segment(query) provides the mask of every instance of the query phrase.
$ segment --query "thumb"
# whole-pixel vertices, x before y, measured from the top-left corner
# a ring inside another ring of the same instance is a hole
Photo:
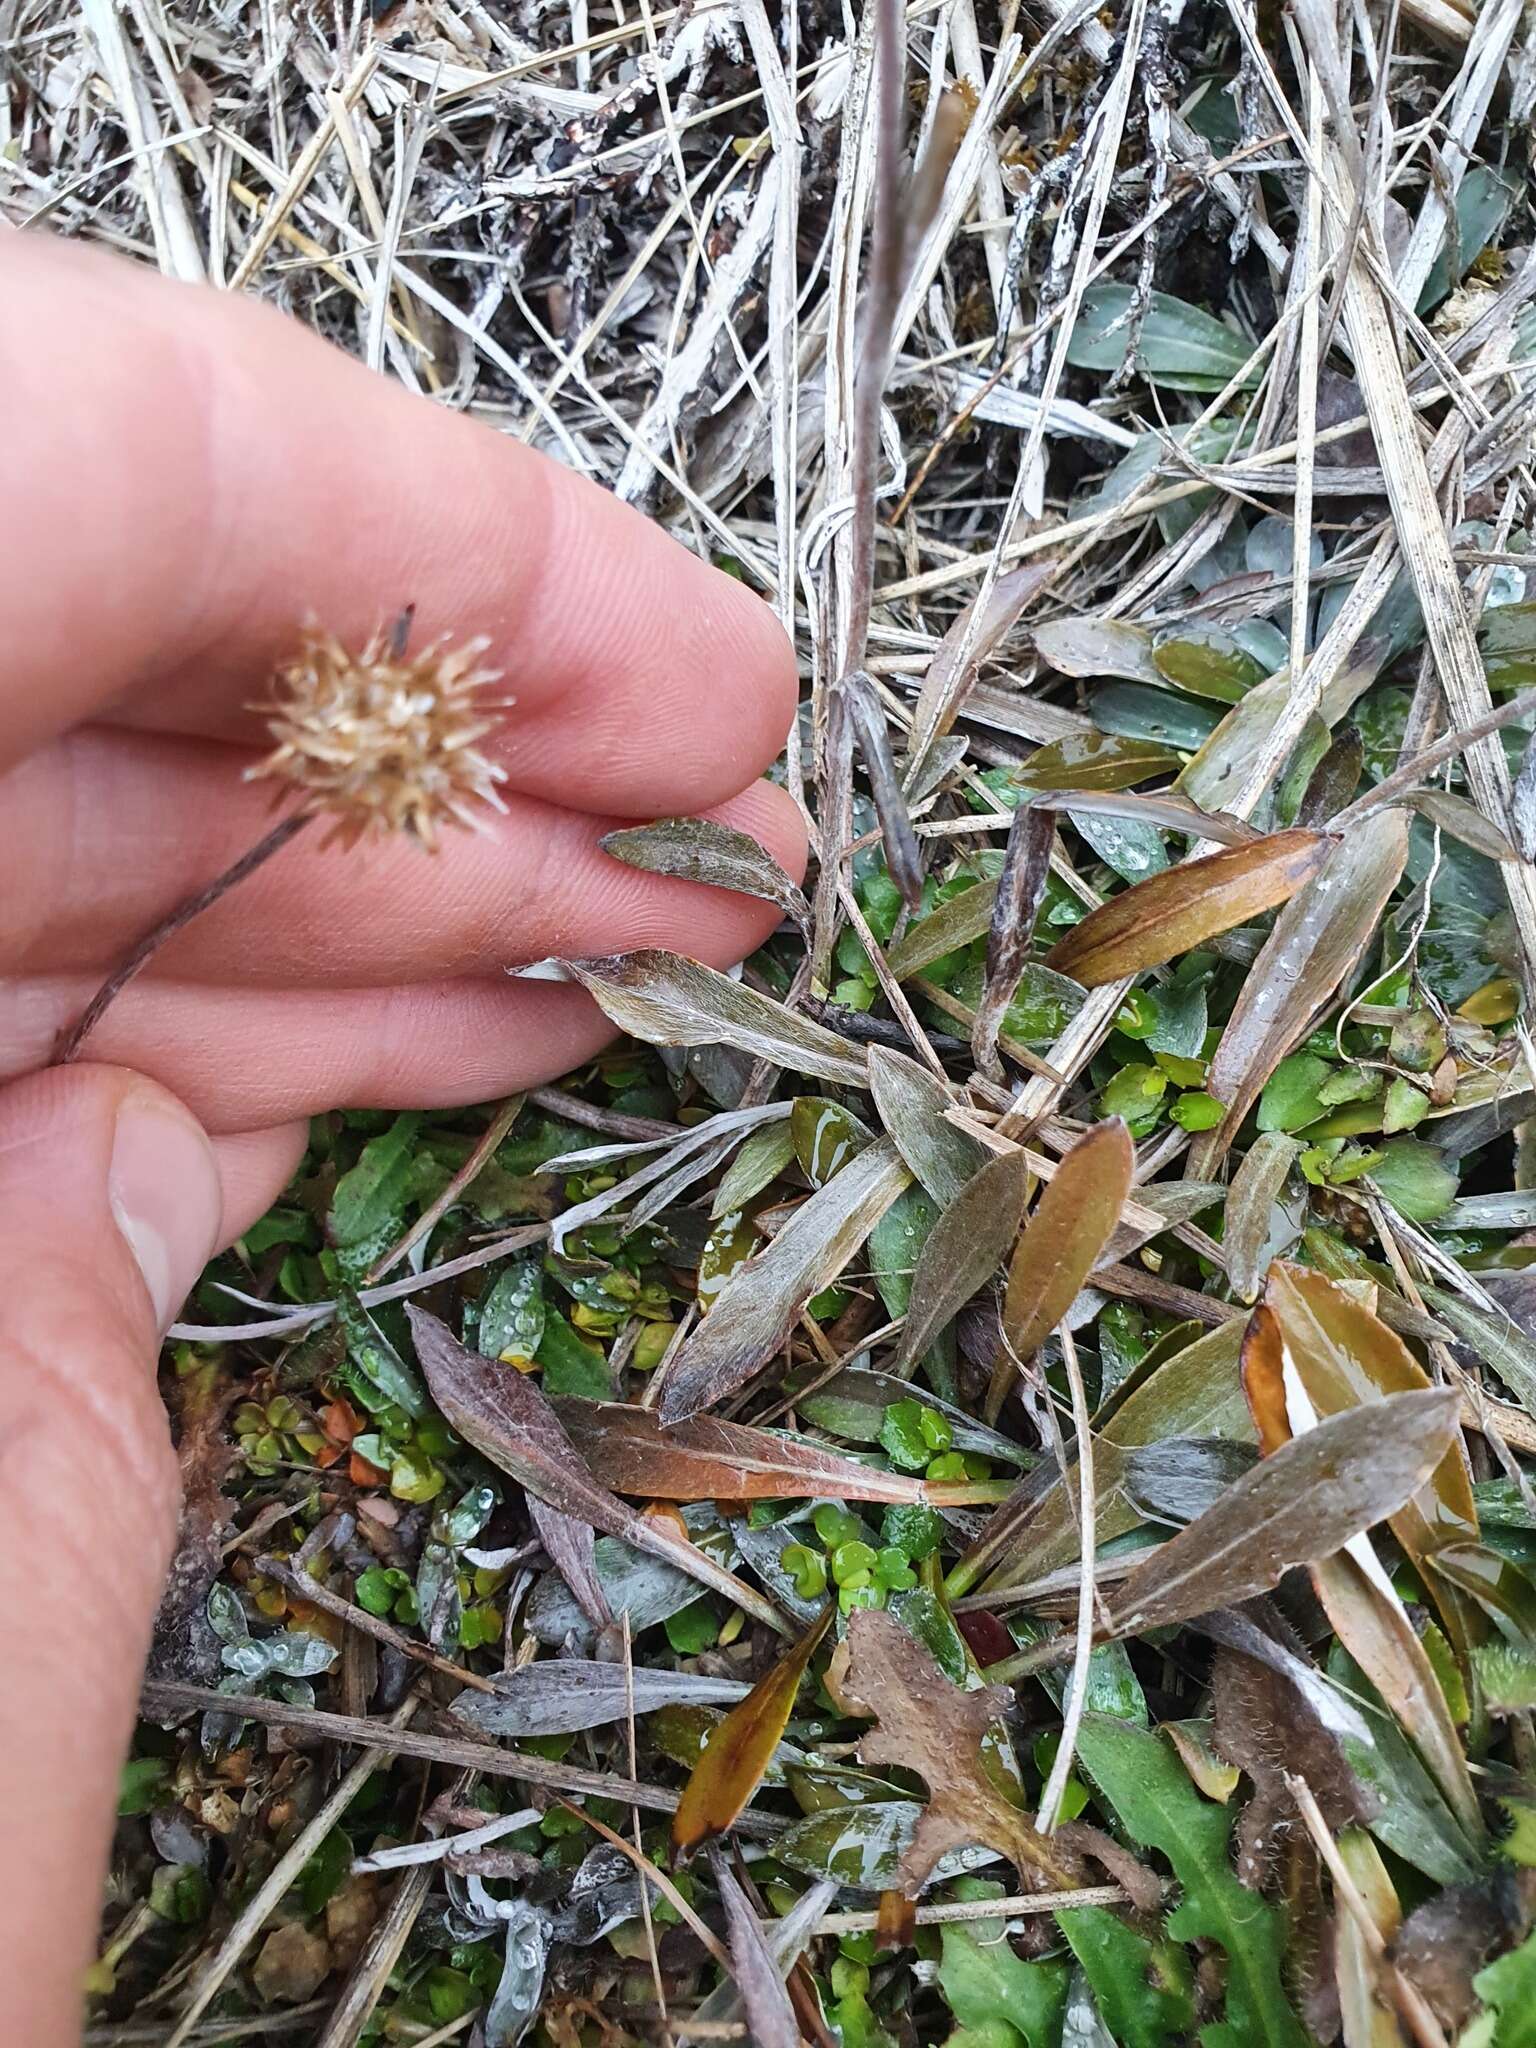
[[[164,1089],[126,1070],[82,1064],[31,1075],[0,1091],[0,1557],[0,1637],[7,1669],[0,1695],[0,1810],[5,1816],[7,1910],[0,1923],[0,1979],[21,2006],[16,2038],[48,2048],[79,2040],[81,1973],[92,1952],[121,1760],[132,1730],[138,1685],[177,1518],[177,1474],[155,1376],[160,1336],[219,1239],[222,1203],[218,1167],[209,1140],[188,1111]]]

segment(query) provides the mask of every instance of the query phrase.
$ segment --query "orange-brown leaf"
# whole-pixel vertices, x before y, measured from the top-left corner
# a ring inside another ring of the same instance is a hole
[[[1322,1274],[1277,1260],[1267,1276],[1263,1301],[1273,1313],[1300,1382],[1318,1415],[1326,1417],[1360,1403],[1378,1402],[1396,1393],[1424,1388],[1433,1384],[1401,1339],[1363,1304]],[[1459,1434],[1426,1485],[1392,1521],[1393,1532],[1418,1568],[1441,1546],[1477,1540],[1478,1519],[1464,1444]]]
[[[1116,1117],[1091,1129],[1066,1152],[1021,1233],[1009,1269],[1003,1320],[1006,1342],[989,1394],[989,1419],[1000,1410],[1017,1361],[1025,1363],[1067,1313],[1115,1230],[1130,1191],[1135,1152],[1126,1124]]]
[[[1109,983],[1170,961],[1207,940],[1283,903],[1318,870],[1332,842],[1324,834],[1290,829],[1164,871],[1126,889],[1074,926],[1052,949],[1045,964],[1089,987]]]
[[[705,1841],[729,1829],[754,1794],[788,1722],[802,1678],[829,1625],[834,1609],[830,1602],[810,1628],[711,1733],[689,1777],[673,1819],[671,1837],[674,1854],[684,1859]]]

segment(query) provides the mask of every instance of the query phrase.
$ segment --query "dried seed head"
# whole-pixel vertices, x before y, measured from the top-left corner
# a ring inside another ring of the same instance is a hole
[[[273,699],[256,707],[266,718],[275,750],[247,771],[248,779],[274,779],[310,814],[327,814],[335,821],[326,843],[404,832],[432,851],[444,823],[480,826],[479,807],[504,808],[496,789],[506,772],[479,751],[478,744],[495,726],[483,713],[511,700],[489,706],[477,693],[499,679],[498,672],[477,666],[488,643],[480,638],[451,649],[442,640],[412,656],[402,651],[398,634],[383,628],[355,655],[328,632],[307,627],[298,654],[276,672]]]

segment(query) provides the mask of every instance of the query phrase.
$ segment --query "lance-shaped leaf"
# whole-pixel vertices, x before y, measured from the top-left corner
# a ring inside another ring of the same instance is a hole
[[[1070,677],[1093,680],[1114,676],[1158,686],[1163,679],[1152,659],[1152,635],[1148,629],[1125,621],[1089,616],[1069,616],[1038,624],[1031,634],[1038,655],[1052,668]]]
[[[914,1897],[945,1852],[981,1842],[1012,1859],[1029,1880],[1060,1888],[1072,1883],[1076,1874],[1050,1840],[1036,1832],[1029,1817],[1005,1798],[982,1762],[981,1741],[990,1723],[1012,1700],[1008,1687],[988,1687],[968,1691],[950,1682],[932,1655],[893,1615],[877,1609],[859,1609],[849,1619],[850,1664],[846,1690],[876,1716],[876,1726],[858,1744],[862,1762],[916,1771],[928,1784],[930,1798],[898,1868],[900,1887]]]
[[[905,1375],[959,1310],[997,1270],[1020,1228],[1030,1176],[1027,1154],[1020,1150],[995,1157],[983,1166],[940,1215],[924,1245],[918,1261],[895,1371]]]
[[[493,1693],[466,1690],[452,1703],[453,1718],[497,1739],[518,1740],[591,1729],[670,1706],[711,1706],[739,1702],[749,1689],[743,1682],[686,1672],[658,1670],[581,1658],[558,1658],[530,1664],[497,1676]]]
[[[866,1086],[865,1059],[839,1036],[717,971],[667,951],[652,949],[565,963],[614,1024],[644,1042],[670,1047],[723,1044],[803,1074],[854,1087]]]
[[[652,1411],[629,1404],[596,1402],[572,1397],[555,1402],[557,1412],[580,1453],[618,1492],[674,1501],[821,1498],[861,1499],[894,1504],[920,1504],[929,1497],[922,1480],[859,1463],[802,1436],[792,1437],[706,1415],[664,1425]]]
[[[710,1313],[667,1371],[658,1407],[662,1420],[669,1423],[689,1417],[727,1397],[760,1370],[780,1347],[802,1306],[840,1274],[911,1177],[895,1147],[884,1141],[869,1145],[798,1209],[762,1252],[741,1264],[716,1299]]]
[[[612,857],[637,869],[760,898],[779,907],[805,931],[809,922],[809,907],[802,892],[758,840],[714,820],[684,817],[664,819],[648,825],[618,829],[603,836],[598,844]]]
[[[1288,1569],[1328,1557],[1373,1525],[1396,1513],[1422,1485],[1449,1448],[1458,1424],[1458,1397],[1447,1389],[1394,1395],[1370,1409],[1356,1409],[1327,1420],[1274,1452],[1232,1485],[1216,1505],[1149,1555],[1108,1598],[1108,1626],[1113,1634],[1141,1633],[1217,1608],[1235,1605],[1272,1589]]]
[[[914,1176],[941,1206],[953,1202],[990,1155],[980,1141],[948,1120],[946,1113],[953,1101],[945,1086],[912,1058],[888,1048],[872,1047],[869,1054],[869,1083],[884,1128]]]
[[[989,927],[982,992],[972,1029],[971,1042],[977,1065],[991,1069],[1004,1017],[1018,987],[1031,949],[1034,924],[1046,884],[1055,832],[1054,818],[1046,810],[1022,803],[1015,809]]]
[[[802,1678],[831,1621],[834,1608],[830,1601],[815,1622],[710,1734],[686,1784],[673,1819],[671,1837],[674,1854],[685,1858],[705,1841],[731,1827],[753,1795],[773,1755],[789,1719]]]
[[[1445,1691],[1393,1585],[1362,1531],[1346,1548],[1312,1562],[1312,1586],[1341,1644],[1365,1671],[1420,1754],[1470,1841],[1482,1832],[1477,1800]],[[1267,1298],[1254,1312],[1244,1336],[1242,1367],[1245,1391],[1265,1449],[1274,1457],[1311,1442],[1321,1428],[1368,1417],[1383,1423],[1385,1405],[1426,1398],[1418,1392],[1375,1395],[1379,1384],[1415,1384],[1400,1368],[1388,1374],[1390,1352],[1373,1354],[1372,1368],[1382,1379],[1373,1381],[1358,1362],[1360,1345],[1352,1362],[1319,1343],[1292,1301],[1285,1325]],[[1292,1436],[1292,1401],[1308,1414],[1348,1396],[1350,1376],[1365,1383],[1358,1406],[1347,1406],[1334,1420]],[[1389,1518],[1395,1531],[1434,1527],[1419,1514],[1419,1501],[1436,1496],[1427,1485]],[[1435,1573],[1424,1573],[1459,1637],[1459,1614],[1445,1603],[1446,1587]],[[1455,1435],[1434,1474],[1435,1487],[1461,1449]],[[1329,1301],[1319,1296],[1317,1305],[1326,1316]],[[1273,1279],[1291,1270],[1277,1265]],[[1405,1352],[1412,1373],[1419,1369]]]
[[[683,1536],[666,1519],[649,1519],[621,1501],[593,1477],[550,1404],[528,1376],[471,1351],[458,1342],[440,1320],[411,1304],[406,1309],[419,1359],[437,1405],[452,1428],[498,1468],[553,1508],[672,1564],[779,1631],[786,1626],[779,1610]]]
[[[1280,1130],[1262,1133],[1249,1148],[1232,1181],[1225,1208],[1223,1240],[1229,1282],[1240,1299],[1251,1301],[1257,1294],[1263,1277],[1265,1248],[1269,1242],[1273,1210],[1301,1147],[1300,1142]]]
[[[1308,1033],[1375,933],[1380,915],[1402,873],[1409,848],[1406,814],[1388,809],[1352,827],[1335,843],[1311,884],[1286,905],[1241,988],[1207,1076],[1206,1091],[1227,1106],[1222,1122],[1194,1150],[1190,1171],[1204,1176],[1223,1155],[1278,1062]]]
[[[1045,964],[1089,987],[1106,984],[1162,964],[1286,901],[1320,869],[1331,842],[1321,834],[1294,830],[1270,835],[1157,874],[1125,890],[1080,921],[1052,949]]]
[[[1092,730],[1071,735],[1038,748],[1011,776],[1027,789],[1056,791],[1118,791],[1180,766],[1182,756],[1173,748],[1147,740]]]
[[[1115,1230],[1130,1192],[1136,1154],[1126,1124],[1116,1117],[1097,1126],[1069,1148],[1027,1222],[1011,1260],[1003,1313],[1004,1348],[995,1368],[987,1404],[988,1421],[995,1419],[1016,1373],[1064,1318]]]
[[[1143,794],[1126,791],[1044,791],[1033,799],[1034,808],[1068,812],[1074,817],[1100,816],[1131,819],[1233,847],[1251,844],[1263,837],[1256,829],[1224,813],[1206,811],[1171,791]]]
[[[997,892],[997,882],[982,881],[943,902],[929,915],[914,922],[887,954],[888,965],[898,981],[919,974],[946,954],[971,943],[989,929]]]
[[[1277,1261],[1265,1281],[1264,1302],[1274,1315],[1292,1368],[1319,1416],[1338,1414],[1358,1404],[1378,1403],[1388,1395],[1429,1387],[1430,1379],[1399,1336],[1343,1288],[1319,1272]],[[1438,1548],[1477,1540],[1478,1517],[1464,1445],[1458,1434],[1425,1489],[1392,1518],[1393,1532],[1420,1571]]]

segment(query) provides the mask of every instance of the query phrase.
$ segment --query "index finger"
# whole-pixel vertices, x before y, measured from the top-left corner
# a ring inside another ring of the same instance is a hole
[[[515,705],[493,743],[516,790],[631,815],[705,807],[734,793],[773,760],[793,714],[796,683],[791,649],[765,604],[593,484],[511,439],[407,392],[273,311],[35,235],[0,238],[7,305],[0,340],[17,515],[0,562],[0,606],[9,645],[0,684],[0,767],[89,716],[256,743],[263,734],[245,707],[312,618],[352,646],[413,603],[419,637],[485,635]]]

